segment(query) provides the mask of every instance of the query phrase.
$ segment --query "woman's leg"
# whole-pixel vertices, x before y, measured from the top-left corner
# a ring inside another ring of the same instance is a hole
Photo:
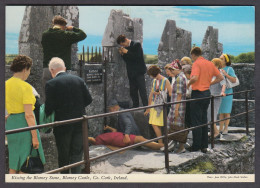
[[[147,143],[143,145],[149,148],[154,150],[158,150],[165,145],[163,143],[149,142],[151,143]],[[143,142],[148,140],[146,139],[142,136],[136,136],[134,142],[134,143],[138,143]]]
[[[220,121],[219,124],[219,132],[223,132],[223,127],[225,123],[225,119],[224,121]],[[225,118],[225,114],[221,113],[220,115],[219,113],[219,120],[221,120]]]
[[[225,124],[224,131],[228,131],[228,127],[230,122],[230,119],[226,119],[228,120],[225,120]],[[230,118],[230,113],[223,114],[225,115],[225,118]]]
[[[162,136],[161,129],[159,126],[153,125],[152,125],[155,133],[157,137],[158,137]],[[159,138],[158,143],[163,143],[162,139],[160,139]]]
[[[13,169],[9,169],[9,174],[16,174],[17,172],[17,171]]]
[[[21,171],[19,171],[19,174],[28,174]]]
[[[214,137],[216,137],[219,133],[219,131],[216,126],[216,122],[214,125]]]

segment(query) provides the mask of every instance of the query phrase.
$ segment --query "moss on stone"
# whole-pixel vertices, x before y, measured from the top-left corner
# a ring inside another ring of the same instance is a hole
[[[246,142],[247,141],[249,137],[245,135],[245,137],[244,135],[241,139],[241,142]]]
[[[196,165],[195,165],[190,168],[179,172],[179,174],[204,174],[213,173],[216,168],[214,167],[213,163],[209,161],[204,161],[206,162],[200,162]]]

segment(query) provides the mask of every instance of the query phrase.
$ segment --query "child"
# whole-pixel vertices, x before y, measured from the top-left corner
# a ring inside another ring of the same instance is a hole
[[[223,96],[227,95],[225,93],[226,86],[226,82],[224,78],[221,82],[214,84],[215,77],[213,77],[212,80],[210,88],[211,95],[215,96],[219,96],[219,95]],[[222,98],[220,97],[214,99],[214,121],[216,121]],[[217,68],[220,69],[222,68],[222,60],[218,58],[216,58],[212,59],[212,61]],[[220,137],[220,133],[216,126],[216,123],[214,123],[214,138],[218,138]],[[210,103],[208,110],[207,116],[208,122],[211,121],[211,105]],[[223,73],[220,70],[221,74]]]

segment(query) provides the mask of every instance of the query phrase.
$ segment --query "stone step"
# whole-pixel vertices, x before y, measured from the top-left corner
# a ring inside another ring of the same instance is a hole
[[[244,138],[245,138],[246,134],[242,133],[230,133],[226,135],[222,135],[219,140],[219,141],[224,142],[230,142],[239,141]]]
[[[245,133],[246,131],[246,126],[244,127],[236,127],[232,126],[231,128],[229,125],[228,130],[228,132],[231,133]],[[249,132],[255,132],[255,128],[249,128]],[[218,130],[219,128],[219,126],[217,125]]]

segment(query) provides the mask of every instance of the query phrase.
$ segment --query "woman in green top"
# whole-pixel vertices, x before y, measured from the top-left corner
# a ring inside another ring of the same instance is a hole
[[[8,113],[6,117],[6,130],[9,130],[33,126],[37,126],[36,125],[35,117],[33,112],[35,105],[36,100],[33,94],[32,86],[24,81],[28,78],[32,64],[32,59],[26,56],[22,55],[18,55],[13,61],[10,68],[13,73],[14,71],[13,77],[6,81],[5,87],[6,91],[6,109]],[[22,173],[20,170],[26,159],[30,153],[31,145],[33,146],[32,156],[38,155],[36,149],[40,150],[39,151],[40,157],[44,165],[45,159],[42,146],[41,141],[38,130],[33,130],[12,134],[8,134],[7,136],[9,156],[9,173],[12,174],[18,173]]]

